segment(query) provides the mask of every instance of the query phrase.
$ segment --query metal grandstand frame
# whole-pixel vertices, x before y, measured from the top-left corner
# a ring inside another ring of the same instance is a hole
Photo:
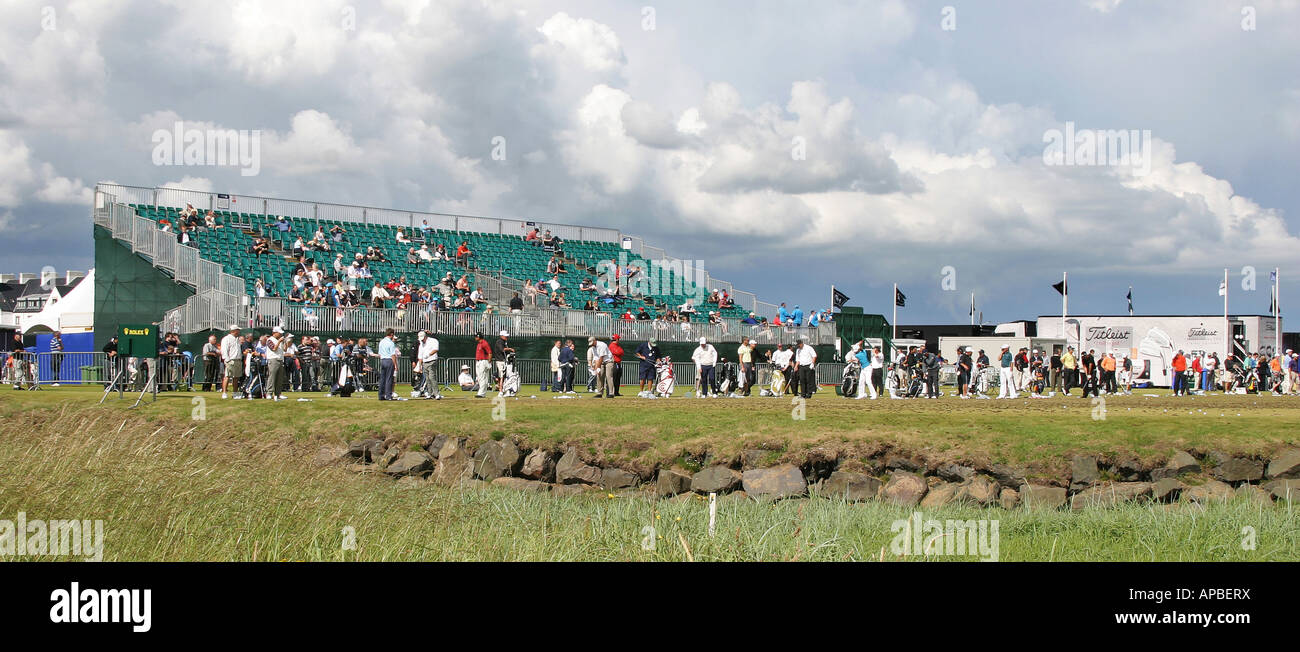
[[[177,333],[226,328],[231,323],[253,323],[254,313],[242,278],[224,273],[220,265],[200,258],[198,249],[178,244],[173,233],[160,231],[152,221],[137,216],[128,204],[180,207],[191,204],[200,210],[235,210],[305,219],[323,219],[419,228],[427,222],[430,228],[472,232],[522,235],[534,225],[563,239],[621,243],[633,257],[682,264],[682,260],[668,256],[663,249],[647,245],[641,237],[621,233],[616,229],[580,226],[519,218],[510,219],[418,211],[407,211],[364,206],[249,196],[173,188],[131,186],[102,181],[95,186],[93,220],[182,283],[195,287],[195,296],[167,314],[166,320]],[[704,271],[706,291],[716,288],[726,290],[737,305],[761,315],[776,314],[777,305],[759,300],[754,293],[736,289],[733,283],[714,277]],[[523,281],[501,274],[475,273],[476,281],[492,303],[504,304],[510,293],[521,289]]]

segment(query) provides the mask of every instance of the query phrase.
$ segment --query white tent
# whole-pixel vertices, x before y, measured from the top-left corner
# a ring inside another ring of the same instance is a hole
[[[23,334],[60,331],[64,333],[93,332],[94,322],[94,302],[95,270],[91,269],[66,296],[58,297],[56,291],[43,308],[38,313],[18,315],[18,325]]]

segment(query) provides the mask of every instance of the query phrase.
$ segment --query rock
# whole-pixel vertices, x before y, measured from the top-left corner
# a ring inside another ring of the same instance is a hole
[[[1201,470],[1200,464],[1188,453],[1184,451],[1177,451],[1163,467],[1155,469],[1151,472],[1151,479],[1156,480],[1168,478],[1175,478],[1185,473],[1199,473]]]
[[[742,477],[741,473],[724,466],[712,466],[693,475],[691,481],[691,490],[697,493],[706,494],[715,492],[722,493],[730,491],[741,485]]]
[[[1230,498],[1232,491],[1231,485],[1215,480],[1209,480],[1203,485],[1188,487],[1182,492],[1182,496],[1191,502],[1204,503],[1215,501],[1226,501]]]
[[[1270,479],[1280,478],[1285,479],[1291,479],[1300,478],[1300,449],[1293,448],[1282,452],[1272,458],[1267,468],[1266,477]]]
[[[1140,481],[1144,471],[1142,464],[1136,457],[1129,456],[1125,456],[1116,461],[1112,468],[1119,480],[1126,482]]]
[[[883,484],[879,479],[866,474],[843,471],[835,471],[822,485],[821,493],[829,498],[838,499],[843,499],[850,502],[859,502],[873,499],[877,497]]]
[[[639,477],[635,474],[619,468],[612,467],[603,469],[602,472],[600,485],[607,490],[612,489],[620,489],[635,486],[639,481]]]
[[[534,480],[517,477],[502,476],[492,480],[490,484],[518,490],[540,493],[547,492],[550,488],[548,484]]]
[[[427,452],[421,451],[406,452],[385,467],[385,473],[392,476],[400,476],[421,475],[431,472],[434,466],[434,462]]]
[[[353,443],[349,445],[349,454],[353,457],[359,458],[363,462],[369,463],[377,459],[383,451],[383,440],[372,438],[368,438]],[[372,457],[371,453],[378,445],[378,453]]]
[[[1172,477],[1157,480],[1152,486],[1152,499],[1159,502],[1169,502],[1177,500],[1179,496],[1185,487],[1182,482],[1177,479]]]
[[[384,453],[386,449],[384,440],[372,439],[367,446],[365,454],[365,458],[367,462],[376,463],[381,462]]]
[[[1233,494],[1234,498],[1240,498],[1253,501],[1264,505],[1273,506],[1273,496],[1268,492],[1256,485],[1244,484],[1235,489]]]
[[[570,447],[556,464],[556,482],[563,484],[579,484],[577,483],[596,485],[601,482],[601,470],[597,467],[589,465],[581,461],[575,448]]]
[[[914,506],[918,504],[927,492],[928,488],[927,484],[923,478],[913,473],[904,471],[898,471],[893,473],[881,492],[882,499],[898,505],[909,506]]]
[[[1071,462],[1071,475],[1070,490],[1078,492],[1094,485],[1099,481],[1100,477],[1096,458],[1092,456],[1074,456]]]
[[[403,454],[403,451],[398,446],[394,445],[386,449],[380,458],[379,465],[381,469],[385,469],[390,465],[397,461]]]
[[[930,488],[921,501],[920,506],[925,509],[933,509],[942,507],[955,501],[960,485],[953,482],[945,482]]]
[[[1140,482],[1117,482],[1092,487],[1074,495],[1071,501],[1071,510],[1079,510],[1089,506],[1111,507],[1124,502],[1136,500],[1151,495],[1152,491],[1152,483]]]
[[[1020,502],[1019,492],[1013,489],[1007,488],[1003,488],[1001,491],[999,501],[1003,508],[1009,510],[1014,509],[1019,506]]]
[[[1216,466],[1211,470],[1211,474],[1214,478],[1226,482],[1257,481],[1263,477],[1264,466],[1262,462],[1248,458],[1234,457],[1221,464]]]
[[[435,459],[437,459],[440,453],[442,448],[449,439],[449,436],[444,434],[440,434],[435,436],[428,446],[425,447],[426,451]]]
[[[313,456],[312,465],[320,467],[329,466],[337,464],[354,456],[349,447],[337,446],[324,446],[319,448],[318,452]]]
[[[671,496],[689,492],[691,487],[692,475],[687,471],[677,467],[671,468],[661,468],[658,473],[656,484],[656,493],[660,496]]]
[[[898,455],[891,455],[886,458],[885,467],[890,470],[900,470],[908,472],[916,472],[922,469],[922,465],[914,460]]]
[[[972,502],[981,506],[989,506],[998,501],[1000,486],[984,475],[977,475],[960,484],[955,500],[962,502]]]
[[[757,449],[745,449],[741,454],[742,470],[747,470],[753,468],[759,468],[763,463],[768,451]]]
[[[1295,503],[1300,503],[1300,480],[1294,479],[1276,479],[1262,485],[1261,489],[1274,497],[1279,501]]]
[[[783,464],[775,467],[747,470],[742,475],[743,490],[750,496],[763,496],[775,498],[804,495],[807,491],[807,484],[800,469],[790,464]]]
[[[526,456],[520,468],[518,475],[525,478],[546,482],[554,481],[555,471],[555,460],[552,453],[543,449],[535,449]]]
[[[504,476],[514,476],[522,466],[523,458],[518,448],[512,440],[506,439],[499,441],[489,441],[479,447],[473,455],[475,476],[489,482]]]
[[[937,476],[946,481],[959,483],[971,479],[975,474],[975,469],[968,466],[964,466],[953,463],[946,463],[938,466],[935,472]]]
[[[1231,456],[1219,450],[1212,450],[1204,456],[1208,467],[1213,467],[1225,464],[1231,459]]]
[[[838,465],[839,451],[823,447],[816,447],[808,451],[807,460],[802,466],[803,475],[813,482],[828,478]]]
[[[433,476],[436,482],[446,485],[456,485],[462,480],[473,479],[473,464],[468,452],[464,446],[463,440],[451,439],[441,447]]]
[[[987,473],[1002,486],[1007,488],[1016,489],[1025,484],[1026,480],[1022,471],[1004,464],[995,464],[987,469]]]
[[[1067,491],[1063,488],[1040,485],[1033,485],[1026,483],[1021,486],[1019,493],[1022,502],[1030,509],[1059,509],[1067,503]]]

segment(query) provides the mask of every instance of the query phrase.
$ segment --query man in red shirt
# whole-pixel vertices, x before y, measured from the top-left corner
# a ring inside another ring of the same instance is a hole
[[[490,345],[481,333],[475,333],[476,345],[475,351],[476,367],[475,372],[477,381],[476,397],[484,398],[492,377],[492,351]]]
[[[613,363],[613,384],[614,392],[613,396],[621,396],[621,365],[624,353],[624,349],[621,347],[619,334],[613,334],[609,345],[609,349]]]
[[[1172,360],[1171,366],[1173,370],[1173,376],[1171,385],[1175,396],[1182,395],[1186,395],[1187,388],[1185,372],[1187,368],[1187,363],[1183,351],[1179,350]]]

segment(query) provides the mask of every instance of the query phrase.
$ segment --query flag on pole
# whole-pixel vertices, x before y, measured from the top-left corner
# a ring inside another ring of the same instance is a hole
[[[973,317],[975,313],[975,308],[974,295],[972,292],[971,297],[969,315]]]
[[[1128,304],[1128,311],[1131,317],[1133,314],[1133,304],[1132,289],[1130,285],[1130,287],[1127,296],[1126,296]]]
[[[906,297],[901,291],[895,288],[895,305],[899,307],[905,307]]]
[[[838,309],[845,305],[850,299],[846,294],[832,287],[833,299],[833,309]]]
[[[1067,296],[1068,288],[1064,280],[1054,284],[1051,286],[1059,293],[1063,296]]]
[[[1226,296],[1227,291],[1226,280],[1220,283],[1218,291],[1218,296]]]
[[[1279,313],[1277,299],[1277,292],[1276,287],[1272,287],[1270,293],[1270,302],[1269,313],[1276,315]]]

